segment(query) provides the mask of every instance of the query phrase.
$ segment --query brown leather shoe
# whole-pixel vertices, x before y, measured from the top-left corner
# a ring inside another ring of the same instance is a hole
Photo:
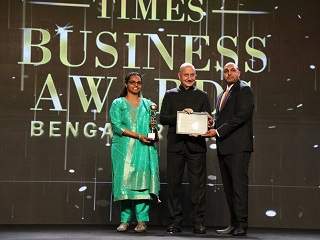
[[[147,226],[145,222],[138,222],[137,226],[134,228],[134,231],[138,233],[146,232],[147,228]]]
[[[129,226],[129,224],[127,223],[121,223],[117,228],[116,230],[119,232],[126,232],[128,230]]]

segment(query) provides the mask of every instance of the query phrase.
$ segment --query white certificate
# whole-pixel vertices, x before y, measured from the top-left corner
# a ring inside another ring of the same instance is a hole
[[[194,112],[190,114],[187,113],[183,111],[177,111],[177,116],[176,133],[179,134],[198,134],[198,135],[206,133],[208,130],[208,117],[207,113],[199,112]]]

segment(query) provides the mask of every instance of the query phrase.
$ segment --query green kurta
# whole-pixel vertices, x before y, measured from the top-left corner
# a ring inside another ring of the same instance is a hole
[[[159,177],[158,154],[157,149],[155,145],[146,145],[136,139],[122,135],[122,132],[126,129],[145,135],[149,132],[150,118],[150,106],[152,102],[146,98],[141,98],[139,106],[135,108],[128,102],[126,98],[122,97],[114,100],[112,103],[109,116],[110,116],[113,134],[111,150],[113,185],[113,191],[114,201],[128,199],[151,199],[150,193],[158,196],[160,186]]]

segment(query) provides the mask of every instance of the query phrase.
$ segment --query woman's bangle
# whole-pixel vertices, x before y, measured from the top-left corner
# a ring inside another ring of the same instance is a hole
[[[141,141],[141,136],[142,135],[138,134],[138,140]]]

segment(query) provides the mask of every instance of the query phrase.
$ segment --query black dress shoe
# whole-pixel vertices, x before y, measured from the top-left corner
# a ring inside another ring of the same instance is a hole
[[[231,225],[230,224],[227,228],[223,229],[218,229],[215,231],[219,234],[233,234],[233,232],[235,229],[235,227]]]
[[[206,227],[204,225],[200,224],[201,225],[195,225],[193,229],[193,233],[198,234],[205,234],[206,232]]]
[[[180,233],[181,232],[181,228],[179,226],[175,225],[170,225],[167,229],[167,233],[171,234]]]
[[[236,227],[238,228],[235,228],[232,234],[234,236],[246,236],[247,232],[247,231],[246,229],[241,227]]]

